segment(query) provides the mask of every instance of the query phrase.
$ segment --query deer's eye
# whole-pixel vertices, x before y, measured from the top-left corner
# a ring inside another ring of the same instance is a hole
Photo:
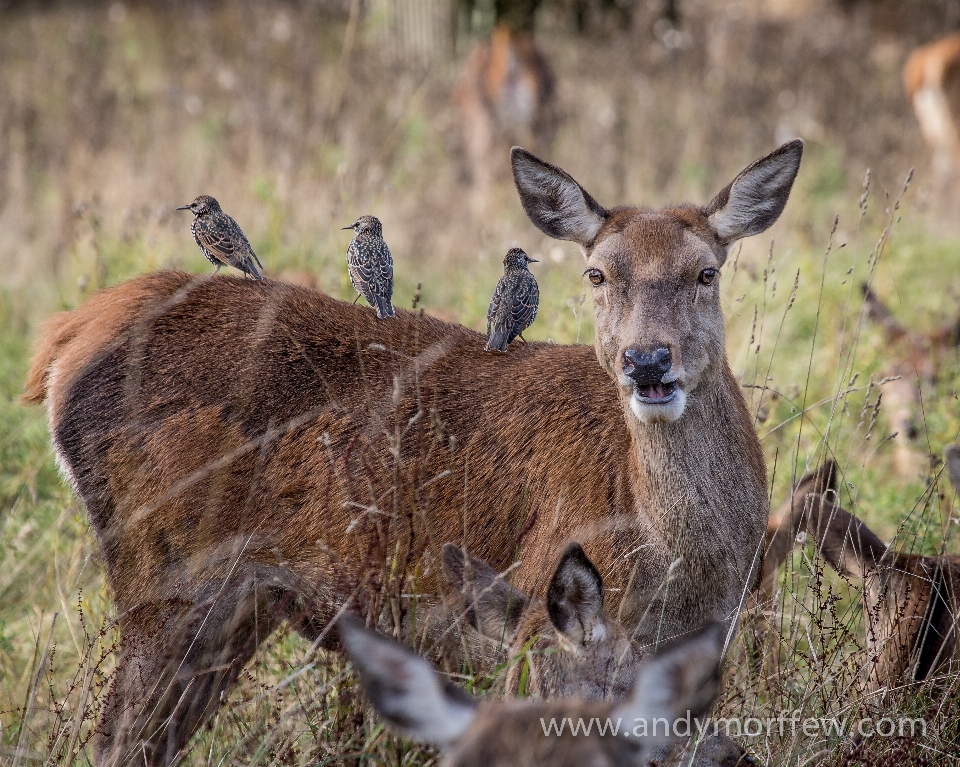
[[[596,269],[588,269],[586,273],[589,280],[594,286],[599,286],[605,282],[605,278],[603,274],[600,270]]]
[[[707,285],[713,283],[718,273],[716,269],[708,268],[701,271],[697,280],[702,284]]]

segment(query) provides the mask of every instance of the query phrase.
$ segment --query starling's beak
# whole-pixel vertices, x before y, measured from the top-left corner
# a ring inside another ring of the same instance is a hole
[[[180,206],[174,209],[177,210],[189,210],[191,207],[190,203],[186,205]]]
[[[539,260],[537,259],[529,258],[528,256],[527,261],[530,263],[539,263]]]
[[[354,229],[354,225],[349,225],[351,226],[342,227],[341,230],[350,230]]]

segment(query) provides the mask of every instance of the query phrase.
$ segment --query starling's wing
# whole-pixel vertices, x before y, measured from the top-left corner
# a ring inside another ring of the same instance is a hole
[[[347,253],[347,259],[348,273],[352,285],[358,293],[363,294],[363,270],[361,266],[362,255],[358,246],[356,240],[352,240],[348,246]]]
[[[228,231],[221,231],[218,227],[196,226],[195,235],[198,242],[211,256],[225,265],[236,266],[237,252],[237,245]]]
[[[378,245],[375,261],[371,266],[371,270],[376,275],[373,281],[374,291],[389,303],[392,297],[394,273],[392,255],[386,243],[381,240]]]
[[[534,276],[530,273],[525,273],[516,286],[512,304],[512,318],[513,326],[517,335],[521,333],[533,323],[537,314],[539,298],[539,290]]]
[[[490,336],[492,324],[496,323],[503,297],[505,278],[501,277],[496,287],[490,302],[487,315],[487,335]]]
[[[350,244],[347,251],[348,271],[353,286],[366,300],[372,306],[377,306],[377,288],[376,284],[377,274],[375,259],[371,259],[368,252],[369,244],[359,242],[355,239]]]
[[[242,230],[230,216],[223,214],[226,221],[225,229],[228,234],[227,236],[233,249],[233,253],[230,263],[235,267],[257,280],[262,280],[261,270],[263,266]]]

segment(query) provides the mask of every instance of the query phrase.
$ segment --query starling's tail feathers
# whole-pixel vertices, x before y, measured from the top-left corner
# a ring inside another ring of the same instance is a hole
[[[245,265],[244,271],[257,281],[262,281],[263,278],[260,269],[262,269],[262,264],[259,264],[259,259],[258,260],[254,254],[254,259],[256,260],[256,264],[252,261],[248,261]],[[257,265],[258,263],[260,267],[259,269]]]
[[[379,319],[395,317],[395,311],[391,301],[385,297],[377,296],[375,307],[377,315]]]
[[[510,340],[509,334],[505,331],[501,330],[496,330],[489,336],[487,344],[485,348],[486,351],[496,351],[506,353]]]

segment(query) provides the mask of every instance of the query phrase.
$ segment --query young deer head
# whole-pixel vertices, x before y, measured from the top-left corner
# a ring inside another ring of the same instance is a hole
[[[875,689],[903,681],[925,679],[938,667],[952,658],[957,648],[957,617],[960,613],[960,558],[949,555],[930,557],[898,552],[885,545],[859,518],[839,507],[837,492],[838,469],[833,461],[827,461],[815,474],[806,476],[793,494],[791,506],[783,505],[778,519],[771,521],[774,543],[768,550],[769,568],[775,569],[793,547],[785,544],[800,532],[806,532],[828,564],[840,574],[863,585],[864,614],[867,648],[870,659],[868,686]],[[960,487],[960,448],[947,448],[947,463],[954,487]]]
[[[778,568],[787,558],[795,546],[801,523],[804,518],[804,507],[807,502],[830,490],[835,490],[837,481],[837,464],[832,461],[826,461],[823,465],[804,475],[799,479],[789,495],[775,512],[771,513],[765,538],[764,555],[760,583],[755,596],[761,604],[768,605],[774,595]]]
[[[578,243],[586,254],[586,274],[593,288],[596,331],[596,350],[602,366],[617,383],[633,414],[642,422],[675,421],[683,414],[687,400],[703,379],[725,361],[724,330],[718,277],[731,245],[739,239],[763,232],[777,220],[785,205],[800,163],[803,143],[795,139],[746,168],[704,208],[688,205],[655,211],[629,207],[606,210],[567,173],[516,147],[511,154],[515,181],[525,211],[533,223],[549,236]]]
[[[445,751],[445,767],[511,767],[518,765],[561,767],[590,764],[617,767],[646,765],[654,751],[680,740],[675,722],[705,714],[719,690],[719,665],[724,636],[722,628],[713,624],[655,655],[637,674],[630,696],[620,701],[595,701],[579,698],[548,701],[530,700],[478,701],[441,680],[425,660],[388,638],[363,628],[358,620],[345,615],[338,623],[341,639],[375,710],[392,726],[412,738],[433,744]],[[571,734],[569,724],[571,720],[579,727],[578,719],[594,724],[588,736]],[[558,736],[556,729],[562,720],[566,726]],[[616,733],[606,727],[608,721],[618,729]],[[605,729],[602,735],[594,726],[598,723]]]
[[[632,689],[641,654],[635,651],[623,626],[603,614],[604,585],[600,575],[579,544],[573,542],[564,551],[550,581],[545,602],[529,596],[508,583],[484,561],[470,556],[454,544],[446,543],[442,550],[443,569],[448,583],[460,593],[467,620],[478,633],[498,647],[508,646],[511,660],[506,686],[508,693],[530,694],[542,697],[624,698]]]

